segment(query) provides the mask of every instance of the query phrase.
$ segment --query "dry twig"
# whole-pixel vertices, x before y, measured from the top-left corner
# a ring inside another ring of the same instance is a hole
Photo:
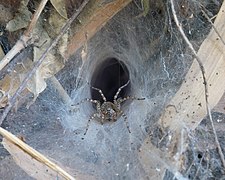
[[[197,61],[199,66],[202,73],[203,78],[203,82],[205,90],[205,97],[207,113],[209,117],[213,131],[215,138],[216,143],[221,160],[224,168],[225,168],[225,162],[224,157],[220,144],[218,140],[218,137],[215,128],[212,118],[211,112],[208,100],[209,93],[208,90],[208,85],[206,79],[206,74],[205,69],[201,60],[198,56],[197,53],[193,47],[191,43],[185,34],[182,28],[182,26],[179,21],[177,17],[174,5],[174,1],[172,0],[170,0],[172,11],[172,13],[174,17],[175,22],[183,38],[194,55]]]
[[[27,29],[24,33],[16,43],[13,47],[5,56],[0,62],[0,71],[18,54],[21,50],[32,44],[33,44],[32,39],[32,33],[34,28],[41,13],[45,6],[48,1],[49,0],[42,0],[38,8],[35,12],[31,21]]]
[[[0,119],[0,126],[8,114],[15,103],[17,98],[26,86],[28,82],[28,81],[33,75],[42,63],[50,50],[54,48],[57,44],[60,39],[69,28],[71,24],[77,17],[78,16],[89,1],[90,0],[84,0],[80,7],[79,8],[73,15],[70,19],[69,18],[63,27],[62,27],[60,32],[57,37],[53,40],[52,44],[47,48],[39,59],[38,59],[33,68],[26,76],[13,96],[9,99],[9,103],[7,107],[4,110],[2,115]]]

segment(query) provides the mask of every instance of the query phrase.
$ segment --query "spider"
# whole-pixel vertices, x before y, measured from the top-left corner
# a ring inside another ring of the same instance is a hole
[[[122,114],[123,117],[127,128],[129,133],[131,133],[127,119],[127,117],[123,112],[121,109],[121,103],[125,102],[127,100],[143,100],[146,98],[137,98],[132,96],[128,96],[124,98],[118,98],[118,96],[122,89],[127,86],[130,82],[130,80],[128,80],[128,82],[119,88],[115,95],[114,96],[113,102],[107,101],[101,89],[95,88],[96,87],[91,87],[92,89],[97,90],[100,94],[104,102],[101,104],[99,100],[95,100],[87,98],[83,100],[76,104],[75,104],[71,106],[76,106],[82,104],[80,103],[89,102],[96,104],[96,108],[97,112],[93,113],[91,117],[89,118],[86,129],[84,135],[86,135],[87,131],[88,131],[91,120],[92,120],[95,118],[99,118],[102,125],[106,120],[115,122]]]

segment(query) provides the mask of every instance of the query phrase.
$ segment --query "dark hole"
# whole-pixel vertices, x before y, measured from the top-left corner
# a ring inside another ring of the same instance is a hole
[[[162,10],[160,8],[158,11],[158,14],[161,14],[162,12]]]
[[[94,72],[91,80],[91,84],[93,87],[101,89],[103,93],[107,100],[113,102],[113,100],[114,96],[120,87],[128,82],[129,78],[129,74],[128,70],[126,66],[123,62],[118,60],[115,58],[107,58],[107,59],[97,66]],[[99,100],[103,104],[103,100],[99,92],[95,90],[91,89],[91,93],[92,99]],[[130,90],[130,84],[129,82],[128,86],[124,87],[121,91],[118,97],[124,97],[128,95]]]
[[[198,156],[199,160],[200,159],[202,158],[202,154],[199,153]]]

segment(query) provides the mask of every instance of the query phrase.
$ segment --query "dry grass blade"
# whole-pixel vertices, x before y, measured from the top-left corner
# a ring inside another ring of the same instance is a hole
[[[223,153],[219,142],[218,139],[217,135],[212,118],[212,117],[208,100],[209,93],[208,90],[208,85],[206,79],[206,75],[205,69],[201,60],[198,56],[197,53],[193,47],[191,43],[185,34],[179,21],[177,17],[175,9],[173,0],[170,0],[172,11],[174,18],[176,24],[183,38],[193,53],[197,61],[201,71],[202,72],[203,82],[205,90],[205,97],[207,113],[209,117],[213,130],[213,131],[215,138],[216,143],[221,160],[224,168],[225,168],[225,162]]]
[[[13,152],[13,149],[10,149],[10,147],[13,148],[14,146],[14,152],[17,147],[21,150],[23,150],[19,153],[23,153],[22,154],[20,158],[22,158],[24,155],[29,156],[31,161],[29,163],[30,166],[37,164],[36,160],[37,161],[43,165],[45,165],[58,174],[59,174],[66,179],[70,180],[74,180],[76,178],[74,178],[69,174],[57,165],[56,164],[52,162],[43,155],[32,148],[26,144],[21,140],[6,130],[0,127],[0,133],[3,137],[7,139],[8,140],[3,140],[3,144],[7,149],[9,152]],[[28,162],[24,162],[22,163],[26,163]],[[44,174],[45,172],[41,173]],[[31,168],[33,167],[29,167]],[[18,154],[18,151],[17,152]]]

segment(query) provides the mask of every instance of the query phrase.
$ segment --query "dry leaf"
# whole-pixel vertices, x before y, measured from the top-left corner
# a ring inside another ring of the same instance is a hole
[[[67,19],[67,14],[65,4],[65,0],[50,0],[52,4],[56,10],[63,18]]]
[[[44,52],[50,45],[52,40],[42,25],[44,20],[40,17],[33,31],[33,37],[38,37],[38,41],[33,48],[33,61],[28,58],[24,59],[22,63],[16,65],[14,70],[2,80],[0,82],[0,107],[5,107],[8,102],[8,98],[12,96],[23,80],[28,72],[33,68],[34,64],[41,56]],[[34,103],[39,94],[45,89],[47,85],[45,81],[46,79],[51,77],[64,67],[63,58],[67,46],[68,34],[65,34],[61,40],[58,46],[50,52],[49,52],[47,56],[41,65],[32,77],[28,82],[26,89],[30,91],[34,96],[33,100],[29,103],[27,107]],[[53,27],[54,31],[50,31],[57,35],[65,21],[53,8],[53,13],[51,13],[51,22],[50,26]],[[12,87],[13,84],[13,89]]]
[[[72,55],[80,48],[91,38],[115,15],[122,9],[129,4],[132,0],[118,0],[110,1],[106,3],[102,3],[102,1],[101,0],[98,0],[94,1],[90,1],[89,5],[87,5],[91,8],[84,9],[84,11],[80,14],[79,18],[80,24],[77,23],[74,32],[76,32],[72,38],[71,37],[70,42],[67,48],[66,58],[68,58]]]
[[[5,55],[1,46],[0,47],[0,59],[2,59]]]
[[[46,88],[46,84],[45,79],[52,77],[55,74],[64,67],[64,65],[56,55],[56,54],[58,54],[53,51],[51,51],[47,56],[41,65],[36,72],[32,79],[28,84],[27,88],[36,96],[40,93]],[[39,37],[38,46],[41,46],[39,47],[34,47],[33,52],[33,61],[36,62],[41,56],[44,52],[49,46],[51,42],[51,40],[48,34],[41,24],[39,23],[38,23],[34,30],[33,34],[38,37]]]
[[[53,38],[58,34],[60,33],[61,29],[66,22],[66,20],[59,15],[56,10],[53,9],[51,12],[50,16],[48,20],[49,25],[45,27],[50,37]],[[67,49],[68,39],[68,33],[65,33],[59,42],[57,46],[57,49],[62,56],[63,58],[65,55],[65,53]]]
[[[13,76],[15,75],[14,71],[11,75],[6,75],[0,82],[0,108],[5,107],[7,105],[8,101],[9,98],[14,94],[16,90],[19,85],[20,81],[18,76]]]
[[[53,49],[47,56],[41,65],[37,70],[33,76],[29,81],[27,85],[27,89],[34,94],[34,98],[32,102],[30,103],[29,103],[28,107],[33,103],[41,92],[45,89],[47,85],[45,81],[46,79],[51,77],[64,67],[64,65],[61,60],[57,57],[55,52]],[[40,18],[39,21],[36,26],[33,32],[33,36],[39,37],[38,44],[35,45],[39,47],[34,47],[33,50],[33,61],[36,62],[50,45],[51,43],[51,39],[46,31],[43,27],[41,23],[40,24],[41,20]],[[31,70],[33,66],[33,62],[27,62],[26,60],[26,68],[30,70]],[[20,74],[21,81],[25,76],[27,71],[23,71],[25,72]]]
[[[0,24],[5,24],[6,23],[13,18],[12,11],[11,9],[6,7],[1,4],[0,5]]]
[[[23,28],[27,27],[31,19],[32,13],[28,10],[27,5],[29,1],[30,0],[23,0],[22,2],[21,0],[20,6],[18,10],[18,13],[16,13],[14,19],[11,20],[7,23],[6,28],[7,30],[11,32],[16,31]]]

